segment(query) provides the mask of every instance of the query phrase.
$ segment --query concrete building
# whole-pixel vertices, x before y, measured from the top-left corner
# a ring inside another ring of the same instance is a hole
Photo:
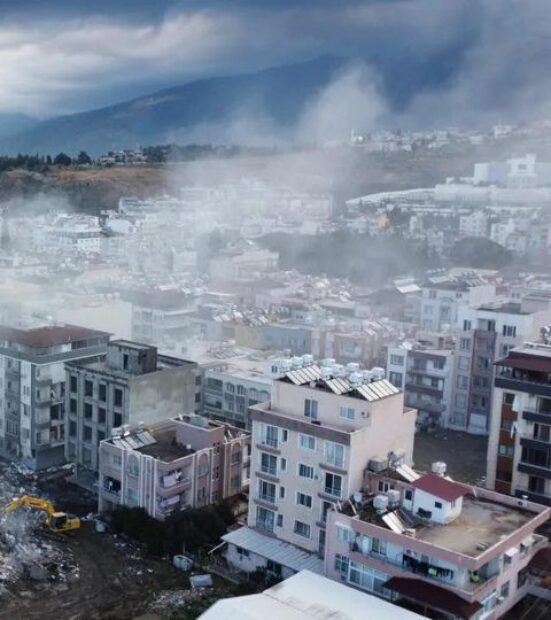
[[[535,300],[528,299],[518,302],[496,302],[475,307],[464,306],[459,309],[457,326],[461,331],[458,338],[456,356],[456,375],[449,426],[477,434],[487,434],[490,427],[490,417],[492,409],[492,391],[495,361],[506,355],[508,350],[527,339],[537,338],[542,327],[551,323],[551,315],[548,299]]]
[[[367,620],[419,620],[424,617],[406,609],[397,607],[383,600],[352,589],[307,570],[304,570],[259,594],[237,597],[225,598],[217,602],[199,617],[202,620],[319,620],[323,618],[334,618],[340,620],[356,620],[360,618]]]
[[[205,506],[239,494],[248,486],[250,451],[250,435],[232,426],[212,421],[194,414],[181,415],[172,419],[120,433],[100,443],[99,462],[98,511],[103,512],[111,511],[120,505],[144,508],[152,518],[163,519],[174,511]]]
[[[105,332],[69,325],[52,325],[25,329],[0,326],[0,449],[3,456],[11,460],[19,460],[32,469],[40,469],[62,464],[64,460],[65,425],[64,420],[65,376],[64,362],[96,358],[105,352],[110,335]]]
[[[66,364],[67,386],[65,398],[66,417],[65,440],[65,455],[67,460],[77,464],[77,477],[86,485],[92,484],[99,465],[99,443],[109,437],[112,430],[127,425],[135,425],[141,422],[148,424],[165,420],[184,411],[193,412],[200,401],[200,378],[197,364],[181,359],[158,354],[156,347],[122,340],[109,342],[106,355],[99,359],[77,361]]]
[[[477,210],[468,214],[459,216],[459,234],[460,238],[473,237],[488,237],[488,217],[482,210]]]
[[[445,427],[449,425],[455,366],[455,340],[449,336],[443,335],[425,336],[413,343],[407,342],[397,347],[389,347],[387,351],[387,377],[392,384],[404,391],[405,404],[418,410],[417,426],[429,428],[437,426]]]
[[[436,281],[428,282],[422,286],[422,292],[420,326],[423,330],[438,331],[455,326],[457,322],[459,306],[475,306],[492,301],[495,297],[496,290],[494,285],[478,279],[468,280],[457,280],[445,277]]]
[[[284,577],[305,567],[318,573],[316,563],[324,553],[327,511],[334,503],[345,500],[363,479],[363,471],[370,459],[392,459],[411,463],[416,412],[403,406],[403,394],[385,379],[373,381],[355,367],[346,374],[343,367],[322,367],[312,364],[288,372],[273,383],[271,401],[251,407],[252,429],[251,481],[248,526],[226,535],[228,562],[250,572],[275,560],[268,554],[263,555],[263,541],[277,539],[278,545],[286,548],[295,563],[282,565],[277,569]],[[238,549],[247,549],[249,554],[244,562]]]
[[[528,565],[537,551],[547,546],[547,538],[535,533],[549,518],[551,510],[541,505],[458,483],[445,476],[445,464],[439,463],[432,466],[437,472],[420,474],[405,466],[366,469],[364,481],[350,500],[335,506],[327,515],[325,570],[327,576],[393,601],[415,603],[431,617],[477,619],[495,619],[501,617],[529,592]]]
[[[497,361],[494,389],[493,410],[488,449],[487,486],[500,492],[528,498],[532,501],[551,506],[551,345],[541,343],[528,343],[513,349],[503,358]]]

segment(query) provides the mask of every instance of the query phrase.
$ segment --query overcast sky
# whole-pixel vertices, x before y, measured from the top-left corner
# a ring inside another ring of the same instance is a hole
[[[199,77],[241,72],[331,54],[365,58],[369,64],[384,57],[394,68],[390,79],[407,80],[409,76],[398,73],[402,58],[416,57],[429,74],[444,54],[452,67],[451,77],[435,90],[420,90],[408,103],[408,114],[431,117],[441,105],[456,106],[459,114],[492,114],[497,108],[507,114],[522,114],[530,107],[546,114],[551,91],[547,83],[551,25],[551,0],[181,0],[19,0],[0,1],[0,113],[22,113],[42,117],[99,107]]]

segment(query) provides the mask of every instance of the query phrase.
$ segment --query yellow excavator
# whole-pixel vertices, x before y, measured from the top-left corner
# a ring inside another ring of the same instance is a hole
[[[63,512],[56,511],[53,505],[50,501],[41,498],[25,495],[14,499],[4,508],[4,512],[10,512],[26,506],[42,511],[46,514],[45,525],[49,530],[55,533],[65,533],[74,531],[80,529],[80,518]]]

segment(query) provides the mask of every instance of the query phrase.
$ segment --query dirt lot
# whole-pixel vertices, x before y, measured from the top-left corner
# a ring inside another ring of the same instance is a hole
[[[449,475],[457,480],[484,486],[486,471],[487,447],[487,438],[460,432],[447,430],[434,433],[418,433],[415,438],[414,455],[415,468],[421,470],[429,470],[432,463],[436,461],[445,461],[448,466],[447,470]]]
[[[83,520],[79,531],[69,536],[57,536],[44,531],[37,523],[41,513],[24,509],[0,517],[0,618],[19,620],[130,620],[142,616],[167,620],[173,617],[188,619],[194,618],[206,607],[218,598],[230,595],[232,586],[219,579],[215,579],[215,589],[203,591],[190,590],[187,574],[173,568],[167,559],[158,559],[146,555],[139,546],[108,533],[96,533],[94,520]],[[62,481],[42,483],[22,476],[11,466],[0,464],[1,496],[4,503],[15,496],[25,493],[51,498],[59,509],[73,512],[84,518],[93,502],[77,488]]]

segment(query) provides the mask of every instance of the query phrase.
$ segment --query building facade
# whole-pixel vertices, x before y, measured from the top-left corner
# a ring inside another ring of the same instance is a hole
[[[70,325],[57,325],[26,329],[18,329],[0,326],[0,448],[3,456],[11,460],[19,460],[33,469],[41,469],[64,463],[65,421],[65,395],[66,389],[64,363],[71,361],[94,359],[105,353],[109,337],[108,333]]]
[[[205,506],[239,494],[248,487],[250,451],[250,435],[232,426],[212,421],[200,416],[194,414],[180,416],[146,427],[139,427],[102,441],[99,452],[99,472],[98,511],[107,512],[121,505],[132,507],[141,506],[154,518],[162,520],[174,511]]]
[[[455,482],[445,476],[444,463],[434,466],[438,472],[420,474],[409,468],[399,467],[376,472],[367,471],[361,491],[328,514],[325,562],[326,575],[395,602],[404,600],[418,605],[430,617],[437,617],[493,620],[502,616],[529,592],[528,565],[536,553],[548,544],[547,538],[536,533],[537,529],[549,519],[550,509],[538,504]]]
[[[497,491],[510,494],[550,506],[551,502],[551,346],[544,343],[527,343],[509,351],[507,356],[497,361],[496,370],[492,421],[488,447],[487,486]]]
[[[355,369],[346,376],[342,367],[332,369],[311,364],[288,372],[273,384],[271,401],[251,407],[252,429],[251,479],[248,526],[226,540],[228,546],[227,559],[234,562],[237,547],[246,548],[246,541],[239,545],[234,541],[241,537],[249,538],[255,547],[248,550],[258,556],[257,563],[265,567],[272,559],[258,550],[258,541],[273,538],[304,556],[306,561],[324,554],[327,513],[331,506],[348,498],[363,478],[363,471],[370,459],[394,459],[411,464],[416,411],[403,406],[403,394],[385,379],[371,381]],[[297,564],[293,569],[308,568],[308,564]],[[247,569],[254,570],[248,560]],[[252,533],[245,536],[244,529]]]
[[[77,474],[97,473],[99,464],[99,443],[109,437],[112,430],[129,424],[152,423],[164,420],[183,411],[193,413],[200,402],[200,376],[197,364],[181,359],[158,354],[156,347],[122,340],[109,342],[106,355],[102,358],[90,361],[74,362],[66,364],[67,386],[65,397],[66,416],[65,441],[65,455],[67,460],[77,464]]]

